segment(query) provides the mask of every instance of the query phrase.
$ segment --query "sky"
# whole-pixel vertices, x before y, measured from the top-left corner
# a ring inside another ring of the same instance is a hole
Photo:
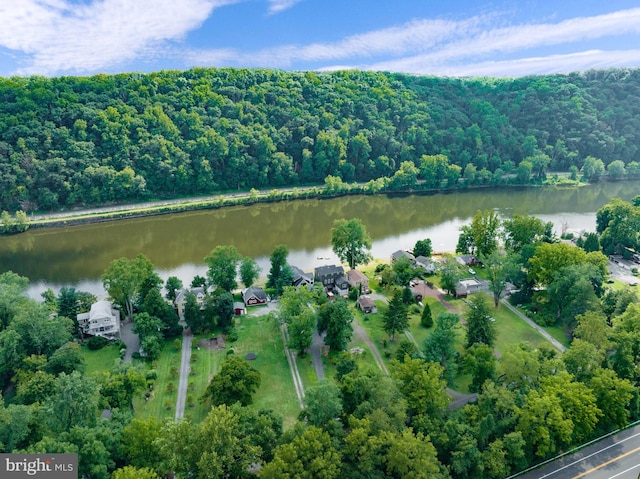
[[[456,77],[475,76],[515,77],[533,74],[562,73],[604,68],[640,66],[640,2],[631,0],[502,0],[498,1],[464,0],[0,0],[0,76],[84,76],[99,73],[146,72],[161,70],[183,70],[193,67],[232,67],[327,71],[342,69],[355,69]]]

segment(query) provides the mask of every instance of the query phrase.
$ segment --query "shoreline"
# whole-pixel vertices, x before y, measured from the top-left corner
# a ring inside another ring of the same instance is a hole
[[[344,184],[345,190],[332,191],[323,185],[275,189],[258,191],[254,190],[237,193],[226,193],[201,197],[188,197],[137,203],[128,203],[117,205],[104,205],[91,208],[40,214],[28,216],[28,229],[55,228],[93,224],[106,222],[203,210],[210,210],[236,206],[248,206],[261,203],[272,203],[305,199],[329,199],[344,196],[367,195],[428,195],[456,193],[481,189],[489,189],[498,190],[549,187],[564,188],[578,188],[588,183],[563,184],[513,185],[488,185],[460,186],[451,188],[391,190],[372,192],[367,190],[364,184]]]

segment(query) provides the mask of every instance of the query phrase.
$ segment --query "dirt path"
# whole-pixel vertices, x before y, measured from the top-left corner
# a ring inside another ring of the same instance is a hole
[[[389,372],[376,346],[372,341],[366,331],[356,322],[353,329],[353,333],[357,340],[364,342],[368,347],[371,353],[379,368],[387,375],[389,375]]]
[[[290,350],[286,345],[288,341],[288,333],[286,324],[282,324],[281,329],[284,350],[289,364],[299,405],[301,409],[304,409],[304,402],[303,400],[305,396],[303,383],[302,382],[297,365],[295,353]]]
[[[324,364],[322,358],[322,349],[324,345],[324,341],[322,337],[318,332],[317,328],[315,328],[312,338],[312,344],[310,348],[310,352],[313,361],[314,367],[318,380],[321,380],[325,378],[324,369]]]
[[[563,353],[567,348],[554,338],[545,330],[510,304],[506,299],[501,299],[501,301],[504,305],[537,331],[542,335],[557,349]]]

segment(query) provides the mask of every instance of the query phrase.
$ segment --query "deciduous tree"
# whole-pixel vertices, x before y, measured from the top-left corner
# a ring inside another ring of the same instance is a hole
[[[247,360],[239,356],[229,354],[222,364],[219,372],[211,380],[203,396],[203,400],[211,399],[213,405],[226,405],[230,406],[237,402],[243,405],[249,405],[252,401],[252,396],[261,384],[261,376],[259,372],[249,364]]]
[[[208,265],[207,278],[210,285],[215,288],[219,288],[225,291],[230,292],[237,288],[237,282],[236,280],[238,265],[242,257],[234,246],[216,246],[205,259],[205,263]]]
[[[243,285],[247,288],[253,285],[259,274],[261,269],[255,261],[252,258],[246,257],[242,259],[240,266],[240,275]]]
[[[484,296],[479,294],[474,296],[469,302],[469,308],[467,314],[467,333],[466,348],[470,348],[473,344],[480,343],[485,344],[492,348],[498,335],[490,314],[491,312]]]
[[[153,274],[153,265],[144,255],[140,254],[135,259],[120,258],[112,261],[105,271],[102,276],[102,283],[109,296],[121,306],[126,313],[129,319],[133,319],[134,305],[138,298],[144,283],[147,278]]]
[[[325,303],[319,310],[317,327],[320,334],[325,333],[324,342],[333,351],[340,351],[345,350],[351,338],[353,329],[351,324],[353,320],[353,316],[346,301],[342,298],[338,298],[333,301]]]
[[[335,220],[331,232],[331,242],[333,246],[333,250],[342,262],[347,262],[352,269],[360,264],[367,263],[371,258],[370,251],[372,243],[371,239],[364,225],[359,218],[354,218],[349,220],[343,219]]]

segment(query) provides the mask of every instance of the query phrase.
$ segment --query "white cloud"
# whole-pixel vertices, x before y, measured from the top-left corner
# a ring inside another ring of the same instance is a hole
[[[274,14],[290,8],[302,0],[269,0],[269,13]]]
[[[596,16],[575,18],[554,24],[528,24],[488,30],[476,35],[464,36],[435,51],[378,63],[369,67],[371,69],[420,72],[442,66],[461,59],[474,58],[495,54],[516,52],[538,47],[561,45],[610,36],[632,33],[640,33],[640,8]]]
[[[381,55],[390,55],[395,56],[411,53],[428,51],[444,43],[453,41],[460,35],[479,34],[484,26],[490,23],[492,16],[481,16],[459,21],[421,19],[411,21],[401,25],[350,36],[336,42],[326,43],[315,43],[307,45],[287,45],[247,53],[223,51],[216,49],[209,51],[192,51],[189,55],[189,60],[202,64],[203,59],[222,59],[225,53],[229,54],[228,60],[244,66],[289,67],[298,61],[313,62],[353,58],[365,59]]]
[[[290,67],[298,62],[310,62],[321,63],[347,59],[354,68],[461,76],[490,73],[510,75],[509,68],[515,69],[513,75],[541,72],[564,71],[623,65],[637,65],[633,51],[626,55],[623,50],[612,52],[591,51],[545,57],[531,56],[531,49],[555,46],[577,46],[579,42],[627,34],[640,34],[640,7],[596,16],[575,18],[554,23],[537,23],[492,27],[499,22],[499,14],[472,17],[462,20],[416,20],[397,26],[350,36],[336,42],[301,45],[288,45],[246,53],[237,52],[228,61],[247,66]],[[336,65],[326,64],[316,68],[320,70],[333,70],[342,68],[346,65],[342,62]],[[389,59],[366,63],[368,59],[385,57]],[[507,55],[525,57],[520,59],[506,60]],[[490,57],[496,57],[493,61],[477,62]]]
[[[99,70],[131,60],[167,41],[180,39],[188,32],[202,24],[216,7],[234,2],[230,0],[112,0],[94,1],[88,4],[79,4],[66,0],[22,0],[9,5],[0,6],[0,45],[28,55],[19,74],[49,74],[68,71],[82,72]]]
[[[558,73],[567,73],[592,69],[603,69],[621,66],[640,66],[640,50],[618,50],[612,51],[590,50],[575,53],[540,57],[530,57],[501,61],[490,61],[458,65],[441,65],[432,69],[426,68],[420,71],[412,71],[412,73],[457,77],[472,76],[507,77],[517,77],[531,75]]]

